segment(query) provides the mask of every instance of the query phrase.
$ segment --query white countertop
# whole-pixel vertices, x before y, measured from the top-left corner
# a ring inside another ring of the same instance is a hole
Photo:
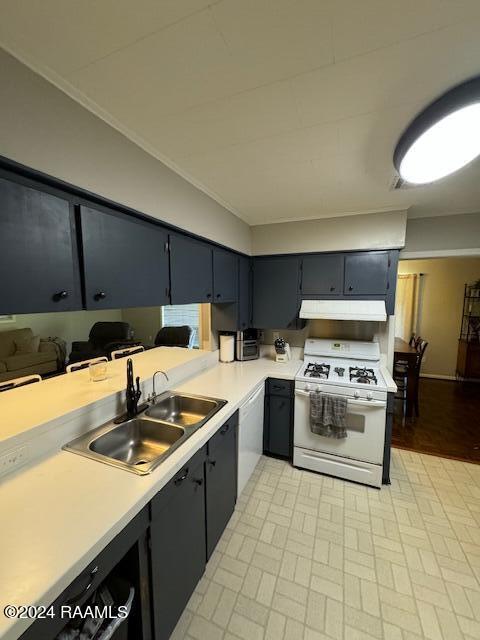
[[[107,380],[91,383],[88,369],[47,379],[39,383],[8,391],[0,396],[1,419],[0,434],[0,445],[11,438],[58,419],[64,420],[66,416],[95,403],[110,399],[116,395],[120,401],[126,385],[126,359],[107,362]],[[191,350],[182,348],[158,347],[133,356],[135,376],[140,376],[142,383],[151,378],[156,370],[168,371],[170,377],[180,366],[184,372],[186,365],[192,365],[192,373],[211,365],[218,357],[213,353],[200,350]],[[198,366],[201,359],[205,361],[205,366]]]
[[[239,407],[251,392],[267,377],[293,379],[302,361],[297,359],[280,365],[271,358],[264,357],[257,360],[241,363],[218,364],[180,384],[171,385],[174,389],[226,399],[228,403],[150,475],[140,476],[66,451],[58,450],[4,478],[0,483],[0,512],[3,516],[0,531],[0,639],[16,640],[33,621],[8,619],[3,614],[4,605],[49,605],[146,504]],[[38,422],[58,419],[61,413],[73,412],[88,404],[115,394],[125,387],[125,361],[113,362],[109,380],[94,387],[83,372],[62,378],[62,384],[68,385],[68,391],[53,406],[42,399],[40,387],[51,381],[35,385],[38,402],[22,407],[22,400],[32,395],[24,393],[29,387],[9,392],[5,408],[8,419],[5,430],[7,436],[26,435],[35,417]],[[196,352],[183,351],[158,354],[158,349],[156,354],[148,352],[135,356],[135,375],[150,376],[159,368],[170,370],[183,364],[187,369]]]

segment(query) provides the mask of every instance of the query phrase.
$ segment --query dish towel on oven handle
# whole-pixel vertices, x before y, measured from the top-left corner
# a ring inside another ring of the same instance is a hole
[[[314,391],[310,393],[310,428],[312,433],[327,437],[340,439],[347,437],[346,421],[347,407],[347,398],[322,393],[319,391]]]

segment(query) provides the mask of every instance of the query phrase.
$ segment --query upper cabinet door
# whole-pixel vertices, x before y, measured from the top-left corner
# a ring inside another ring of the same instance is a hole
[[[213,301],[218,303],[227,302],[235,302],[238,298],[238,256],[231,252],[224,250],[215,248],[213,251],[213,269],[214,297]]]
[[[169,303],[169,266],[167,248],[168,235],[161,227],[137,219],[81,206],[80,214],[84,264],[86,309],[103,309],[163,305]]]
[[[322,254],[324,255],[306,256],[303,258],[302,269],[302,294],[311,295],[331,296],[342,295],[343,291],[344,259],[342,254]]]
[[[245,256],[240,256],[238,265],[239,271],[238,317],[238,323],[237,328],[243,330],[251,326],[252,305],[251,286],[251,260]]]
[[[73,211],[68,201],[5,179],[0,179],[0,260],[2,276],[0,280],[0,314],[28,313],[77,310],[81,308],[78,266],[75,238]]]
[[[345,270],[344,291],[345,295],[385,295],[388,287],[389,255],[388,251],[382,252],[376,251],[372,252],[354,253],[345,255]]]
[[[256,258],[253,262],[253,326],[257,328],[296,328],[299,308],[299,259],[294,257]]]
[[[170,262],[171,284],[171,304],[181,304],[213,302],[212,252],[212,247],[203,242],[184,236],[171,234],[170,239]]]

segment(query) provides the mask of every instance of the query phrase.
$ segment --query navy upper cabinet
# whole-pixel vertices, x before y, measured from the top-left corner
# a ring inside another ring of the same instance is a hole
[[[179,304],[213,302],[212,249],[207,243],[184,236],[173,234],[170,237],[170,266],[171,288],[171,304]]]
[[[11,314],[76,310],[81,308],[81,295],[74,227],[74,214],[69,202],[47,193],[4,179],[0,179],[0,260],[2,276],[0,280],[0,314]]]
[[[363,252],[359,253],[345,254],[345,267],[344,290],[344,295],[386,295],[388,287],[390,259],[388,251],[375,251],[373,252]]]
[[[226,302],[235,302],[238,298],[238,256],[231,252],[225,250],[213,248],[213,275],[214,293],[213,302],[223,303]]]
[[[169,270],[167,247],[167,233],[160,227],[134,218],[82,206],[80,211],[85,283],[85,300],[87,309],[99,309],[150,306],[168,304]]]
[[[302,294],[309,295],[331,296],[342,295],[343,291],[344,263],[343,254],[325,254],[305,256],[302,262]]]
[[[255,258],[253,262],[253,326],[257,328],[297,328],[299,304],[300,261],[297,256],[290,257],[279,257]]]
[[[248,257],[241,256],[239,259],[238,270],[239,268],[239,279],[238,318],[238,329],[243,330],[251,326],[252,307],[251,284],[251,279],[252,275],[251,268],[251,261]]]

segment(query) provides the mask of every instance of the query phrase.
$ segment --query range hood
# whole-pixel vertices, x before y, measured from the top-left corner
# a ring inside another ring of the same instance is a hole
[[[310,319],[353,320],[370,321],[387,321],[385,301],[381,300],[302,300],[299,318]]]

